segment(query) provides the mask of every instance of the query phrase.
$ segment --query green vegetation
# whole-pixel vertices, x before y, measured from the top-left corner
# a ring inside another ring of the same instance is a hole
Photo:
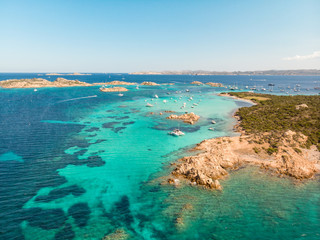
[[[301,133],[308,137],[307,144],[303,147],[309,147],[312,145],[316,145],[320,151],[320,96],[315,95],[311,96],[298,95],[294,96],[283,96],[242,92],[230,92],[229,94],[232,96],[251,100],[257,104],[253,106],[240,108],[237,114],[241,119],[240,127],[244,129],[247,134],[255,134],[262,135],[262,133],[271,133],[264,140],[270,144],[271,148],[266,151],[270,154],[276,151],[279,138],[285,132],[289,130],[293,131],[297,133]],[[299,107],[302,103],[303,107]]]

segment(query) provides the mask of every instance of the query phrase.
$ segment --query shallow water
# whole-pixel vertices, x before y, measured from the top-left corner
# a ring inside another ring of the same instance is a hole
[[[175,85],[141,86],[138,90],[132,85],[122,98],[115,93],[103,93],[98,91],[99,87],[49,88],[40,89],[36,92],[31,89],[0,90],[1,117],[0,174],[0,239],[98,239],[121,228],[133,239],[319,239],[320,215],[319,182],[310,182],[300,185],[294,185],[291,180],[279,178],[260,173],[256,168],[245,168],[233,173],[222,184],[224,188],[223,192],[208,191],[201,188],[188,186],[179,188],[159,184],[162,177],[170,172],[170,163],[188,154],[187,149],[207,138],[233,135],[232,129],[235,122],[231,115],[236,108],[250,104],[215,95],[224,88],[190,86],[185,83],[195,80],[204,81],[203,76],[171,76],[153,76],[136,76],[124,75],[127,81],[179,82]],[[179,112],[192,111],[202,117],[194,126],[166,119],[165,109]],[[293,79],[283,78],[283,84],[306,81],[310,86],[320,77]],[[172,137],[166,133],[178,127],[187,134],[182,137]],[[84,76],[90,82],[101,82],[101,75]],[[207,131],[213,119],[218,123],[214,125],[215,131]],[[124,80],[116,74],[106,80]],[[219,76],[207,77],[211,81],[218,81]],[[154,107],[145,107],[148,102]],[[186,108],[180,109],[185,101]],[[2,80],[9,75],[1,75]],[[160,98],[153,98],[156,93]]]

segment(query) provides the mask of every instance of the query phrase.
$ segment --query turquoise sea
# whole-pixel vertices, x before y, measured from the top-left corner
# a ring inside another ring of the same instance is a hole
[[[159,83],[174,83],[174,85],[163,84],[159,86],[126,86],[130,90],[120,97],[117,93],[104,93],[99,91],[99,86],[85,87],[27,89],[0,89],[0,239],[25,239],[29,240],[62,239],[101,239],[108,234],[121,233],[129,239],[210,239],[222,240],[237,239],[320,239],[320,180],[297,183],[289,179],[276,177],[251,166],[232,172],[228,178],[222,181],[223,191],[211,191],[195,186],[182,186],[162,185],[163,177],[168,175],[172,169],[171,163],[184,156],[192,154],[189,149],[204,139],[236,135],[233,129],[235,122],[231,115],[239,107],[250,106],[249,103],[218,96],[218,92],[224,92],[228,89],[190,85],[191,81],[217,82],[247,90],[255,86],[258,90],[265,87],[268,94],[318,94],[319,90],[313,89],[320,84],[320,76],[143,76],[123,74],[93,74],[89,76],[61,76],[70,79],[77,79],[91,83],[118,80],[134,82],[153,81]],[[196,125],[190,125],[166,119],[165,109],[180,113],[193,112],[202,117]],[[28,73],[22,74],[1,73],[0,79],[42,77],[52,81],[58,76],[40,76]],[[181,137],[169,136],[168,132],[178,127],[186,134]],[[216,120],[215,131],[208,131],[212,120]],[[117,239],[114,234],[107,239]],[[148,102],[154,107],[145,107]],[[187,107],[181,109],[185,102]]]

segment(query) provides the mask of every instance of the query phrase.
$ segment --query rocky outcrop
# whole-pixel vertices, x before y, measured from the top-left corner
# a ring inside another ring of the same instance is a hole
[[[187,179],[194,184],[202,185],[211,189],[223,189],[218,181],[228,175],[228,170],[237,168],[242,165],[251,164],[259,166],[263,169],[269,170],[279,175],[286,175],[300,180],[312,178],[318,172],[320,172],[320,153],[314,145],[311,149],[299,149],[299,145],[304,143],[307,138],[303,135],[288,130],[279,140],[280,145],[277,152],[269,154],[262,149],[267,149],[271,146],[266,143],[257,143],[257,136],[252,135],[232,137],[224,137],[213,139],[205,140],[196,146],[193,150],[201,151],[202,152],[194,156],[185,157],[180,159],[172,174],[177,177],[181,176]]]
[[[308,105],[306,104],[299,104],[301,105],[297,105],[295,106],[296,110],[307,108],[308,108]]]
[[[93,85],[85,82],[81,82],[77,80],[69,80],[62,78],[58,78],[53,82],[40,78],[34,78],[32,79],[11,79],[3,81],[0,81],[0,86],[3,88],[32,88],[53,87],[61,87],[82,86],[91,86]]]
[[[78,86],[92,86],[92,84],[87,83],[79,81],[80,80],[68,80],[64,78],[58,78],[52,83],[57,87],[61,87]]]
[[[129,239],[130,236],[129,235],[125,230],[121,229],[118,229],[116,230],[112,233],[109,234],[102,238],[102,240],[124,240]]]
[[[129,90],[123,87],[118,87],[106,88],[102,87],[101,89],[100,87],[100,91],[105,92],[122,92],[127,91]]]
[[[223,87],[225,86],[221,83],[217,83],[209,82],[205,84],[213,87]]]
[[[104,83],[106,85],[135,85],[138,83],[134,83],[122,81],[113,81]]]
[[[153,86],[157,86],[160,85],[154,82],[144,81],[146,82],[142,82],[141,85]]]
[[[183,122],[190,124],[195,124],[200,118],[201,117],[197,115],[192,112],[191,113],[187,113],[182,115],[177,115],[173,114],[167,117],[167,119],[172,119],[183,120]]]
[[[194,81],[190,84],[202,85],[203,83],[199,81]]]

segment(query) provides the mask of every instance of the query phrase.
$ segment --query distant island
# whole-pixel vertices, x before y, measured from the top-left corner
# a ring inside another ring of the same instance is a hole
[[[82,73],[74,72],[76,73],[48,73],[45,75],[52,76],[57,76],[64,75],[77,76],[86,75],[90,75],[92,74]]]
[[[45,79],[39,78],[35,78],[31,79],[12,79],[1,81],[0,82],[0,87],[5,88],[32,88],[53,87],[62,87],[83,86],[92,86],[94,85],[84,82],[82,82],[78,80],[69,80],[62,78],[58,78],[54,81],[52,82]]]
[[[183,71],[164,71],[158,72],[154,71],[140,72],[133,72],[128,74],[133,75],[292,75],[309,76],[307,75],[314,76],[319,76],[320,74],[320,70],[316,69],[303,69],[299,70],[275,70],[253,71],[231,71],[233,72],[225,71],[209,71],[199,70],[193,71],[189,70]]]

